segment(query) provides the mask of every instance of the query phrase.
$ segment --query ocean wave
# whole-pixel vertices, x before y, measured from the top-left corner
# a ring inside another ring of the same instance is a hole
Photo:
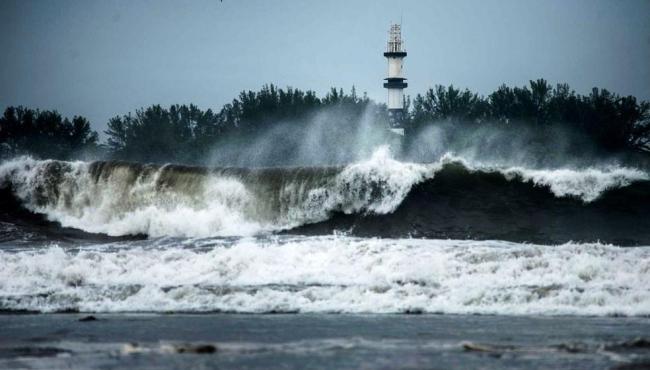
[[[628,186],[635,182],[646,181],[650,179],[647,173],[637,169],[624,167],[612,167],[604,169],[589,168],[578,170],[570,169],[533,170],[515,167],[499,171],[509,178],[519,178],[524,181],[532,182],[537,186],[548,187],[553,194],[558,197],[565,197],[570,196],[579,198],[585,202],[591,202],[597,199],[607,190],[619,188]]]
[[[555,246],[486,241],[363,239],[338,236],[320,237],[284,237],[194,240],[179,241],[163,239],[146,247],[112,245],[92,248],[70,249],[57,246],[35,250],[0,251],[0,309],[7,310],[110,312],[239,312],[402,313],[592,315],[650,315],[650,247],[624,248],[601,244],[571,243]]]
[[[251,235],[262,232],[280,230],[327,219],[331,212],[357,213],[390,213],[398,206],[413,185],[424,178],[430,166],[398,162],[391,157],[386,147],[378,151],[367,161],[338,168],[248,169],[209,169],[193,167],[144,165],[119,162],[82,162],[38,161],[28,157],[0,164],[0,184],[10,188],[29,210],[44,214],[51,220],[92,233],[104,233],[109,235],[144,234],[155,237],[168,235],[201,237],[214,236]]]
[[[416,214],[424,207],[431,211],[390,236],[423,235],[439,235],[435,225],[445,219],[458,219],[456,230],[464,223],[451,206],[444,210],[435,209],[443,204],[471,204],[464,198],[471,197],[484,201],[476,204],[474,210],[489,219],[496,208],[504,207],[516,216],[536,213],[537,198],[546,197],[546,203],[553,203],[551,198],[566,199],[576,213],[586,203],[603,217],[607,212],[598,208],[601,200],[614,191],[650,183],[648,174],[638,169],[622,167],[571,169],[528,169],[521,167],[502,168],[476,165],[454,156],[445,155],[438,162],[426,164],[401,162],[392,158],[386,146],[377,150],[368,160],[338,167],[240,169],[236,168],[205,168],[170,165],[160,166],[120,162],[68,162],[22,158],[0,163],[0,186],[11,191],[24,207],[64,226],[114,236],[144,234],[152,237],[165,236],[201,237],[257,235],[331,221],[340,215],[353,215],[356,221],[345,228],[359,230],[357,223],[367,217],[396,214]],[[630,199],[623,199],[623,203],[641,207],[650,201],[648,193],[643,191],[631,191]],[[558,214],[557,210],[543,210],[539,213]],[[452,198],[439,198],[455,192]],[[541,196],[534,188],[542,189]],[[393,222],[401,225],[400,218]]]

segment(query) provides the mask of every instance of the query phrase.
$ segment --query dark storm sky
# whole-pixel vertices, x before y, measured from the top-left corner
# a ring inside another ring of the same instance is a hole
[[[285,1],[277,0],[143,1],[59,1],[0,0],[0,106],[21,105],[44,109],[56,109],[66,115],[81,114],[92,120],[95,129],[103,130],[109,117],[152,104],[194,103],[203,108],[218,109],[244,89],[256,89],[266,83],[310,89],[323,93],[332,85],[348,89],[354,84],[359,92],[367,91],[370,97],[383,102],[385,93],[380,85],[387,69],[383,53],[390,21],[402,21],[408,56],[404,67],[410,84],[406,94],[414,95],[436,84],[453,84],[487,94],[502,83],[519,86],[542,76],[552,83],[567,82],[580,93],[586,93],[594,86],[605,87],[619,93],[650,100],[650,1],[551,0],[547,1],[500,0],[486,1]]]

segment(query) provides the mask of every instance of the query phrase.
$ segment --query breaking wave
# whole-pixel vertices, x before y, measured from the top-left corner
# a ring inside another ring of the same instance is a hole
[[[255,169],[231,168],[206,168],[170,165],[160,166],[118,162],[69,162],[20,158],[0,164],[0,188],[8,189],[24,208],[67,227],[114,236],[144,234],[151,237],[166,236],[202,237],[255,235],[292,229],[304,233],[329,233],[337,229],[360,235],[401,237],[408,236],[441,237],[481,237],[523,241],[565,242],[569,240],[608,240],[608,235],[613,235],[613,242],[633,244],[650,241],[650,226],[643,216],[650,207],[650,178],[646,172],[634,168],[616,167],[573,169],[542,169],[477,167],[449,154],[435,163],[424,164],[400,162],[392,158],[387,148],[380,148],[369,160],[338,167],[265,168]],[[576,225],[576,216],[585,221],[583,225]],[[617,212],[615,219],[608,216]],[[599,234],[598,229],[608,232]]]
[[[338,236],[275,236],[260,238],[184,240],[161,239],[154,243],[123,246],[119,244],[80,248],[51,247],[27,250],[0,251],[0,310],[116,312],[230,312],[263,313],[273,312],[370,313],[536,314],[549,315],[650,315],[650,247],[624,248],[600,244],[582,244],[570,243],[557,246],[545,246],[494,241],[466,241],[411,239],[367,239]]]

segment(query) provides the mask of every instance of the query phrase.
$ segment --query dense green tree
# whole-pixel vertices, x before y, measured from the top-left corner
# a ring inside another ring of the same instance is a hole
[[[246,143],[260,135],[279,126],[292,128],[294,139],[281,143],[288,156],[295,148],[299,133],[309,129],[305,123],[319,112],[327,111],[333,114],[323,116],[332,137],[345,138],[333,131],[349,130],[368,116],[378,129],[387,125],[386,105],[373,103],[365,94],[359,96],[354,85],[349,93],[333,87],[320,99],[314,91],[265,85],[258,91],[243,91],[231,102],[225,105],[216,113],[209,109],[204,111],[193,105],[171,105],[168,109],[157,104],[122,116],[112,117],[108,122],[106,147],[108,157],[136,161],[178,162],[201,163],[210,152],[221,145]],[[519,126],[541,130],[559,125],[587,135],[601,148],[612,151],[628,150],[650,153],[650,102],[640,101],[631,96],[623,97],[603,89],[595,89],[587,96],[578,95],[565,84],[558,84],[553,88],[546,80],[538,79],[521,88],[502,85],[486,97],[450,86],[438,86],[405,101],[408,133],[415,133],[429,125],[443,122],[450,124],[480,125],[486,123],[505,125],[515,133]],[[18,107],[8,107],[0,119],[0,155],[4,157],[30,153],[38,157],[69,159],[80,153],[99,150],[98,135],[91,130],[89,121],[82,117],[65,118],[55,111],[42,111]]]
[[[135,115],[129,114],[111,118],[108,123],[108,129],[104,132],[108,135],[107,145],[110,153],[114,158],[143,161],[155,161],[175,159],[180,162],[186,162],[191,161],[204,150],[220,133],[217,118],[211,110],[203,111],[193,105],[173,105],[166,109],[157,104],[145,109],[136,110]]]
[[[412,121],[415,126],[419,126],[436,120],[459,121],[467,122],[474,121],[479,121],[485,117],[487,106],[482,98],[466,89],[462,91],[453,87],[453,85],[446,87],[438,85],[433,89],[429,89],[424,96],[418,94],[413,101]]]
[[[342,89],[332,89],[320,100],[313,91],[303,91],[291,88],[283,89],[270,85],[265,85],[258,91],[243,91],[231,103],[227,104],[216,114],[209,110],[203,111],[195,106],[173,105],[167,109],[157,105],[138,110],[134,113],[109,119],[108,128],[105,132],[108,137],[107,144],[109,152],[113,158],[141,161],[170,161],[190,163],[202,163],[212,149],[226,143],[247,143],[258,135],[280,124],[294,125],[296,133],[307,128],[303,126],[305,119],[314,114],[321,108],[338,108],[337,120],[348,122],[352,127],[371,104],[377,117],[386,109],[382,106],[373,104],[366,95],[359,97],[354,86],[350,94],[344,93]],[[285,143],[288,153],[291,149],[291,143]]]
[[[7,107],[0,119],[0,155],[4,157],[17,155],[28,154],[43,158],[68,159],[86,152],[98,150],[98,136],[96,132],[92,131],[88,119],[77,115],[71,119],[63,118],[57,111],[43,111],[30,109],[22,107]]]
[[[650,152],[650,107],[648,102],[638,102],[633,96],[623,97],[603,89],[595,89],[587,96],[578,95],[565,84],[558,84],[554,89],[544,78],[529,82],[529,86],[511,88],[502,84],[498,89],[484,98],[467,90],[462,91],[451,86],[447,87],[439,86],[429,90],[423,95],[417,95],[413,101],[413,107],[409,115],[409,124],[413,130],[417,131],[428,125],[441,121],[463,124],[486,122],[493,122],[515,126],[536,126],[539,130],[549,125],[561,125],[588,135],[601,148],[612,151],[629,150]]]

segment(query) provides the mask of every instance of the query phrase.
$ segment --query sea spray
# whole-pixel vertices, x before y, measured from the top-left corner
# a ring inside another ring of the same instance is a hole
[[[417,312],[467,314],[614,315],[650,315],[650,247],[624,248],[609,245],[572,243],[550,246],[492,241],[421,240],[409,239],[363,239],[337,236],[319,237],[284,237],[184,240],[160,239],[145,246],[127,245],[110,245],[69,249],[57,246],[35,250],[0,251],[0,310],[131,312],[135,311],[162,312],[174,311],[201,312],[211,311],[242,312],[404,313]]]
[[[449,194],[456,196],[476,196],[487,200],[499,194],[504,187],[490,187],[502,179],[513,184],[528,183],[548,191],[551,198],[578,198],[582,203],[597,204],[602,195],[615,190],[649,183],[648,173],[628,167],[533,169],[518,167],[501,168],[472,163],[460,157],[445,155],[436,162],[425,164],[402,162],[392,158],[387,147],[379,147],[369,159],[344,166],[245,169],[241,168],[208,168],[171,165],[158,166],[121,162],[87,162],[40,161],[25,157],[3,162],[0,166],[0,187],[9,188],[24,207],[64,226],[113,236],[143,234],[153,237],[164,236],[198,237],[259,235],[326,221],[338,214],[366,216],[388,215],[397,211],[413,194],[415,186],[426,201],[437,202],[428,206],[471,204],[461,199],[435,198]],[[530,189],[518,187],[515,193],[502,193],[508,199],[496,199],[500,204],[483,204],[474,213],[484,212],[487,219],[500,206],[523,213],[535,214],[541,209],[520,209],[523,205],[536,203],[526,197],[541,195],[529,193]],[[441,217],[454,219],[454,208],[433,213],[417,224],[438,221]],[[647,201],[644,190],[635,190],[629,207],[641,206]],[[449,183],[436,183],[438,176],[447,177],[453,172],[462,177]],[[477,186],[455,195],[453,190],[476,182]],[[401,230],[394,236],[417,235],[418,230]],[[468,222],[459,218],[459,227]]]
[[[344,167],[277,169],[205,169],[193,167],[140,165],[121,162],[75,162],[39,161],[29,158],[18,159],[0,165],[0,177],[4,186],[9,186],[29,210],[44,214],[51,220],[90,232],[112,235],[138,234],[206,237],[210,236],[251,235],[263,232],[286,229],[304,224],[326,220],[332,211],[351,212],[388,213],[395,209],[407,194],[412,185],[422,180],[427,172],[428,166],[400,162],[391,158],[387,147],[379,149],[367,160]]]

